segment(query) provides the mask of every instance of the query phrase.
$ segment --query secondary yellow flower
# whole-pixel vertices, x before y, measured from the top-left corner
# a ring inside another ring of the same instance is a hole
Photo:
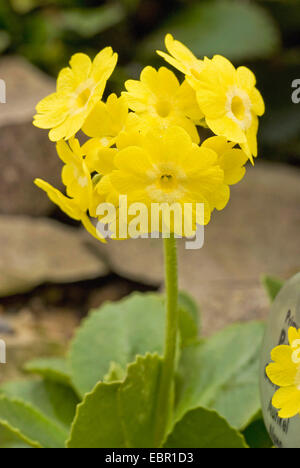
[[[80,53],[74,55],[71,59],[70,66],[63,69],[58,76],[56,92],[42,100],[37,106],[37,113],[34,118],[34,125],[40,128],[47,129],[51,129],[49,133],[49,137],[51,141],[58,141],[62,139],[69,139],[75,135],[82,127],[86,119],[97,103],[101,100],[107,81],[111,75],[117,63],[117,54],[113,53],[112,48],[108,47],[100,52],[92,62],[87,55]]]
[[[83,158],[82,148],[81,148],[78,139],[72,138],[69,142],[69,144],[62,140],[57,143],[57,152],[60,158],[65,164],[62,170],[62,180],[66,188],[66,192],[69,197],[75,200],[77,204],[81,209],[81,210],[86,212],[90,205],[92,197],[93,186],[89,170]]]
[[[225,137],[232,142],[238,143],[253,163],[252,156],[257,157],[257,144],[258,116],[262,116],[265,111],[264,102],[261,95],[256,87],[256,80],[255,76],[248,68],[244,67],[235,68],[226,58],[216,55],[212,60],[206,59],[204,61],[205,65],[195,85],[195,89],[199,105],[205,117],[207,125],[216,135]]]
[[[91,138],[83,145],[82,149],[86,156],[86,163],[91,172],[95,170],[98,172],[97,166],[100,159],[99,152],[104,149],[113,146],[116,142],[118,135],[122,132],[126,125],[128,118],[128,106],[126,98],[122,95],[119,99],[115,94],[111,94],[108,98],[106,103],[100,101],[95,107],[88,117],[82,129],[85,134]]]
[[[226,137],[216,136],[206,139],[202,145],[203,148],[208,148],[216,152],[218,156],[216,163],[224,172],[224,178],[223,185],[217,191],[212,193],[208,198],[212,210],[215,208],[219,210],[224,209],[228,202],[230,197],[230,186],[236,184],[244,177],[246,170],[244,166],[248,160],[248,156],[239,148],[234,148],[235,144],[227,141]]]
[[[83,132],[88,136],[92,138],[98,139],[103,146],[112,146],[115,142],[117,135],[124,129],[128,116],[128,106],[126,98],[122,96],[118,98],[115,94],[111,94],[108,98],[106,103],[100,101],[95,107],[88,117],[82,128]]]
[[[158,51],[161,56],[168,62],[184,73],[188,82],[196,92],[198,104],[205,117],[206,124],[216,135],[225,137],[229,140],[240,145],[253,164],[253,157],[257,157],[257,142],[258,118],[264,114],[265,108],[263,99],[256,87],[256,79],[254,74],[246,67],[235,68],[230,61],[219,55],[214,56],[212,60],[206,58],[202,61],[197,59],[189,49],[178,41],[174,40],[171,35],[166,35],[166,46],[171,55]]]
[[[91,176],[84,159],[82,149],[77,139],[73,138],[69,140],[69,144],[62,140],[57,143],[57,151],[59,156],[64,163],[62,171],[62,180],[66,188],[66,192],[68,196],[63,195],[60,191],[41,179],[36,179],[35,184],[40,188],[46,192],[51,201],[55,204],[71,218],[82,222],[87,231],[99,240],[103,240],[97,234],[96,230],[89,218],[87,212],[89,211],[91,216],[95,216],[95,204],[100,202],[104,197],[100,198],[96,190],[92,181]]]
[[[271,357],[274,362],[268,365],[266,369],[267,375],[272,382],[279,387],[280,387],[273,396],[272,403],[274,407],[280,409],[278,415],[282,418],[290,418],[300,414],[300,331],[293,327],[291,327],[288,334],[289,340],[289,345],[281,345],[272,350]]]
[[[184,208],[184,204],[191,203],[193,220],[199,224],[206,224],[210,221],[211,209],[206,197],[215,192],[222,186],[224,174],[220,167],[216,165],[218,157],[214,151],[208,148],[202,148],[193,143],[188,133],[180,127],[169,127],[164,132],[153,130],[140,140],[139,146],[128,146],[118,152],[114,160],[117,170],[112,172],[109,177],[114,188],[119,194],[127,196],[128,203],[141,202],[150,208],[152,204],[159,204],[164,203],[168,205],[178,204]],[[204,204],[204,218],[197,218],[197,212],[196,207],[197,203]],[[174,232],[179,233],[177,227],[183,228],[180,219],[177,226],[173,226]]]
[[[174,73],[164,67],[160,68],[157,72],[153,67],[148,66],[141,72],[140,81],[132,80],[128,80],[125,84],[127,91],[122,94],[127,97],[129,108],[141,117],[146,127],[159,126],[164,129],[171,125],[180,126],[186,130],[190,135],[194,142],[199,143],[199,135],[195,123],[198,123],[203,117],[197,102],[195,93],[186,81],[180,84]]]
[[[36,179],[35,184],[41,189],[46,192],[50,200],[60,208],[64,212],[71,218],[82,223],[86,230],[94,237],[98,240],[105,243],[105,239],[101,238],[97,232],[96,229],[89,218],[86,212],[81,209],[76,202],[76,200],[68,198],[55,188],[48,183],[40,179]]]
[[[187,47],[180,42],[174,39],[171,34],[167,34],[165,41],[166,48],[170,54],[160,51],[156,52],[162,57],[170,64],[180,71],[185,74],[188,80],[192,83],[194,79],[198,79],[202,71],[203,65],[203,61],[198,59]]]

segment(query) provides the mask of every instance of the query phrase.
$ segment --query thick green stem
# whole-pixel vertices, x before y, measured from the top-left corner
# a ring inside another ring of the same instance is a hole
[[[176,240],[173,235],[172,237],[164,240],[165,266],[166,302],[166,329],[165,338],[164,359],[159,389],[157,411],[155,441],[158,448],[162,443],[166,433],[171,415],[173,399],[174,381],[179,320],[178,295],[178,278],[177,249]]]

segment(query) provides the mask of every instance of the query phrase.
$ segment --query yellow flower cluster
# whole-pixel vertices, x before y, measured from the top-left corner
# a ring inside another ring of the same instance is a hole
[[[293,327],[290,327],[288,336],[289,340],[289,345],[282,345],[277,347],[272,350],[271,355],[272,363],[267,366],[266,373],[272,383],[280,387],[275,393],[272,400],[272,403],[275,408],[280,409],[278,414],[280,418],[290,418],[300,414],[300,331]]]
[[[57,144],[57,152],[64,164],[62,180],[66,188],[66,196],[39,178],[35,183],[47,193],[51,200],[71,217],[82,222],[91,234],[103,241],[91,218],[102,221],[98,208],[101,203],[111,203],[120,211],[120,197],[125,195],[130,203],[142,203],[148,207],[158,203],[171,205],[175,203],[192,205],[193,225],[209,223],[213,209],[222,210],[230,199],[230,186],[239,182],[244,177],[246,161],[257,155],[257,143],[258,117],[264,113],[263,99],[255,86],[255,78],[251,71],[244,67],[236,69],[228,60],[220,56],[210,59],[199,60],[185,46],[168,35],[165,40],[169,54],[158,52],[169,63],[185,74],[181,83],[174,73],[164,66],[157,70],[149,66],[143,70],[139,80],[130,80],[125,83],[125,90],[119,98],[112,93],[106,101],[102,100],[107,81],[113,72],[117,62],[117,56],[109,47],[101,51],[92,62],[85,54],[77,54],[72,57],[69,67],[62,70],[58,76],[56,92],[42,100],[38,105],[34,123],[38,128],[50,129],[49,138]],[[200,143],[199,126],[208,127],[212,132],[212,136]],[[195,206],[201,202],[204,206],[204,216],[198,214]],[[82,145],[76,137],[80,130],[86,137]],[[150,220],[143,230],[150,232],[154,229]],[[178,229],[173,222],[172,229],[176,234]]]

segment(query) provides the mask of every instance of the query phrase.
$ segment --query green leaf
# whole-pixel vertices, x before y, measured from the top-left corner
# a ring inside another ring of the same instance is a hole
[[[186,348],[182,352],[179,370],[179,381],[177,395],[176,420],[181,418],[188,411],[199,406],[215,409],[234,427],[238,429],[244,428],[258,411],[260,407],[258,376],[259,355],[264,332],[264,324],[256,322],[244,324],[236,324],[223,330],[207,340]]]
[[[25,364],[24,369],[26,371],[33,374],[36,374],[48,380],[58,383],[64,384],[68,386],[71,384],[71,376],[70,371],[67,360],[63,358],[41,358],[39,359],[35,359],[30,361]]]
[[[95,385],[109,373],[112,361],[125,370],[128,363],[134,362],[137,355],[143,355],[148,352],[153,353],[163,354],[165,320],[164,303],[162,297],[152,294],[135,294],[117,303],[109,303],[92,313],[83,323],[76,335],[69,352],[71,374],[73,383],[77,390],[82,395],[92,390]]]
[[[258,415],[249,425],[243,432],[244,438],[245,436],[246,441],[250,448],[270,448],[274,445],[266,429],[263,419],[261,410]]]
[[[197,304],[194,300],[188,293],[184,292],[179,292],[179,304],[180,314],[179,323],[181,338],[181,345],[184,347],[191,343],[195,342],[197,340],[199,332],[199,321],[200,315]]]
[[[8,31],[0,30],[0,53],[4,52],[10,44],[11,40],[10,35],[6,32]]]
[[[19,400],[15,400],[2,395],[0,398],[0,425],[8,429],[27,444],[35,448],[64,448],[64,444],[66,437],[66,431],[45,417],[38,411],[30,405]]]
[[[164,447],[167,448],[247,448],[247,446],[242,435],[228,424],[226,420],[221,417],[217,412],[203,408],[196,408],[196,409],[189,411],[175,426],[172,432],[168,437]]]
[[[61,28],[75,32],[85,38],[89,38],[106,30],[120,23],[125,18],[126,10],[119,4],[115,3],[110,5],[104,5],[97,8],[90,8],[67,10],[64,11],[61,16]]]
[[[28,404],[51,422],[61,428],[64,433],[66,438],[71,424],[75,415],[76,406],[80,402],[70,387],[45,380],[25,380],[23,381],[9,382],[2,385],[0,389],[0,393],[11,399],[23,401],[23,402]]]
[[[145,51],[150,54],[153,50],[162,48],[162,39],[166,33],[171,33],[179,40],[191,48],[194,53],[201,58],[206,55],[210,57],[217,53],[222,54],[233,60],[249,59],[267,57],[276,52],[280,42],[279,33],[272,19],[265,10],[254,3],[224,0],[210,0],[192,5],[176,14],[167,21],[164,26],[142,44],[140,51],[141,56]]]
[[[120,381],[124,379],[126,374],[125,370],[117,363],[111,361],[110,366],[108,373],[104,376],[103,381],[109,383],[109,382]]]
[[[149,448],[154,447],[156,411],[157,396],[159,392],[159,388],[162,360],[157,354],[153,355],[147,354],[146,357],[138,357],[136,363],[128,366],[128,374],[126,379],[120,388],[119,395],[120,407],[120,411],[123,422],[124,433],[127,446],[134,448]]]
[[[284,284],[284,281],[276,277],[266,275],[262,277],[262,283],[268,295],[271,302],[273,302]]]
[[[5,427],[0,425],[0,449],[15,449],[32,448],[22,440],[18,435],[14,433],[10,430]]]
[[[129,365],[126,379],[122,382],[98,383],[92,392],[86,395],[82,403],[78,405],[76,417],[73,424],[70,439],[67,444],[69,448],[122,448],[127,447],[142,448],[153,447],[154,434],[156,401],[162,360],[157,354],[152,355],[148,354],[144,357],[138,356],[136,362]]]
[[[118,396],[121,383],[117,382],[112,383],[99,383],[92,392],[86,395],[83,401],[78,407],[76,416],[73,425],[70,439],[67,443],[68,448],[125,448],[124,436],[119,413],[118,400]]]

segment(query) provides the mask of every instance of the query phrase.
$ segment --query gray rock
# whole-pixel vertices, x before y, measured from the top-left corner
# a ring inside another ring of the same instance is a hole
[[[14,334],[14,330],[8,321],[3,318],[0,317],[0,335],[10,335]]]
[[[37,216],[47,214],[54,210],[53,204],[34,186],[33,182],[36,177],[44,178],[51,183],[59,187],[61,186],[60,175],[62,165],[56,153],[55,145],[48,140],[47,131],[35,128],[32,124],[36,104],[44,97],[52,93],[55,89],[54,81],[19,57],[8,57],[0,59],[0,78],[6,82],[6,103],[0,103],[0,139],[1,143],[0,162],[0,213],[7,214],[25,214]]]
[[[180,287],[191,293],[198,301],[202,308],[204,333],[211,333],[231,322],[265,318],[269,310],[268,299],[260,283],[260,276],[264,273],[276,275],[287,278],[300,269],[299,243],[300,233],[300,170],[274,164],[266,164],[258,161],[254,168],[248,167],[247,174],[243,181],[232,189],[231,201],[223,212],[214,212],[212,222],[205,228],[205,244],[201,250],[185,250],[183,240],[179,244],[179,259]],[[98,248],[107,258],[112,270],[123,276],[149,285],[163,286],[163,267],[162,244],[160,240],[129,240],[121,242],[110,241],[108,247],[98,244]]]
[[[17,216],[0,216],[0,297],[26,292],[45,282],[53,282],[62,283],[93,279],[104,276],[109,272],[107,265],[99,256],[94,254],[85,243],[80,230],[62,225],[56,221]]]

